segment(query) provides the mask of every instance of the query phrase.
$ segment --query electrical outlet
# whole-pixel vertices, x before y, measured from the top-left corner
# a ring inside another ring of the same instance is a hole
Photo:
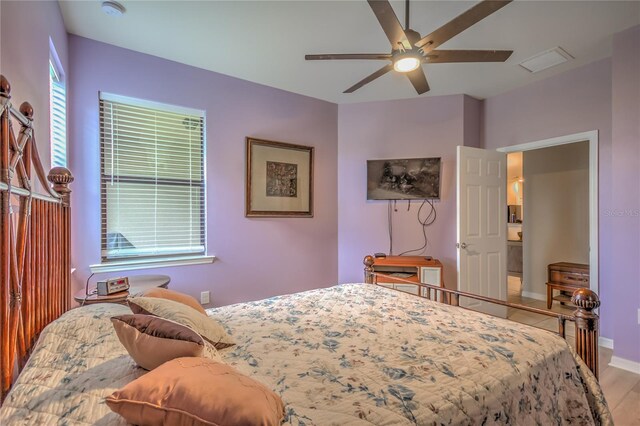
[[[640,326],[640,309],[639,307],[637,314],[638,312],[638,323]]]
[[[210,302],[210,291],[202,291],[200,295],[200,303],[204,305],[205,304],[209,304]]]

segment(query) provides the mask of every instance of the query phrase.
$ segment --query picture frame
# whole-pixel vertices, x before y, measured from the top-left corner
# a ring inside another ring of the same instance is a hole
[[[313,217],[313,167],[314,147],[259,139],[246,137],[246,174],[245,217]]]

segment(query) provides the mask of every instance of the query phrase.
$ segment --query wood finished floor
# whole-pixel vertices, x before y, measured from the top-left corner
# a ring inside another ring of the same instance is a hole
[[[600,346],[599,358],[600,384],[614,419],[615,426],[640,426],[640,376],[624,370],[609,366],[612,354],[612,350]],[[556,319],[542,315],[519,311],[513,311],[508,314],[509,319],[522,323],[557,332],[558,327]],[[510,302],[541,308],[546,308],[546,302],[520,296],[520,280],[509,276],[509,292],[508,297]],[[566,333],[568,342],[572,345],[575,334],[573,323],[567,323]],[[573,309],[554,303],[552,311],[572,313]]]

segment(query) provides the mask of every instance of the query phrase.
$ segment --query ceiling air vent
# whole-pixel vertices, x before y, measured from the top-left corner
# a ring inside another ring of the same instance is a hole
[[[535,55],[521,62],[519,65],[531,72],[534,73],[547,69],[565,62],[574,58],[560,47],[556,47]]]

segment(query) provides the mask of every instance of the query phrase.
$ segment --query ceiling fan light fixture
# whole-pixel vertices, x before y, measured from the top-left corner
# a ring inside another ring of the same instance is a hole
[[[404,73],[410,72],[416,70],[420,66],[422,62],[422,58],[411,52],[404,52],[394,55],[393,64],[394,70],[399,72]]]

